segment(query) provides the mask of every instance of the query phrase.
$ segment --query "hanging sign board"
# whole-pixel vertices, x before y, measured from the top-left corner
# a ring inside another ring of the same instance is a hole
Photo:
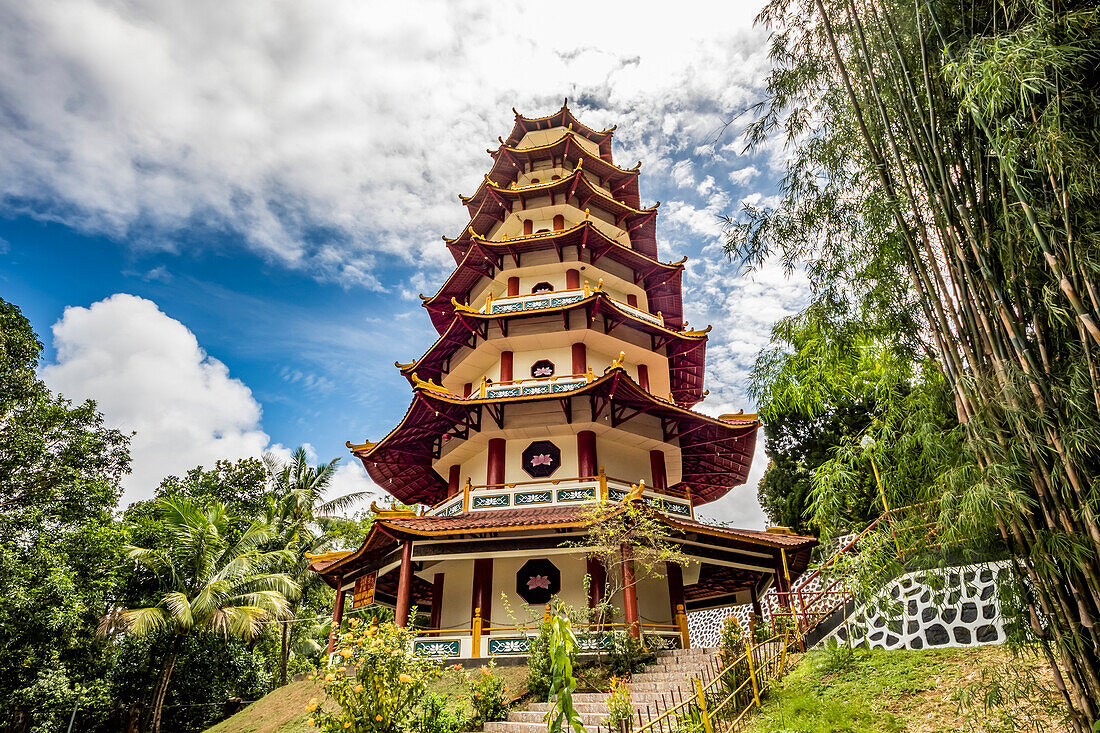
[[[371,605],[374,601],[376,582],[376,572],[356,578],[353,590],[352,608],[355,609]]]

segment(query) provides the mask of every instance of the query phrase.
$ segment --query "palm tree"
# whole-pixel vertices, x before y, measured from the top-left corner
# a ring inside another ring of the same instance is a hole
[[[183,498],[159,499],[157,509],[163,520],[168,539],[165,547],[151,549],[129,546],[124,548],[128,557],[159,576],[164,589],[159,602],[152,607],[117,610],[104,619],[99,630],[105,633],[119,626],[139,637],[166,631],[171,637],[154,697],[152,732],[159,733],[163,706],[169,682],[183,638],[192,633],[216,633],[248,641],[256,637],[267,621],[287,616],[291,598],[298,596],[298,585],[284,573],[271,570],[293,562],[293,554],[284,549],[266,550],[262,547],[272,539],[274,532],[268,524],[254,520],[238,537],[234,520],[221,502],[211,501],[204,507]]]
[[[321,551],[330,541],[325,533],[333,521],[341,518],[336,513],[346,511],[355,501],[369,495],[367,491],[355,492],[326,500],[325,493],[338,465],[339,459],[315,466],[310,465],[304,448],[300,447],[294,452],[290,464],[285,464],[268,451],[263,457],[273,484],[273,503],[269,510],[269,516],[281,543],[294,552],[294,560],[286,572],[304,591],[291,601],[289,620],[281,625],[280,681],[284,686],[287,682],[290,642],[294,619],[308,588],[320,586],[320,577],[309,570],[309,554]]]

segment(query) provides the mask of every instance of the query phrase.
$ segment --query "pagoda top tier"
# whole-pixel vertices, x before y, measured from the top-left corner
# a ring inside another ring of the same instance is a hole
[[[519,144],[528,133],[556,128],[565,128],[574,132],[598,146],[601,158],[611,162],[611,140],[615,127],[600,131],[592,129],[579,121],[570,110],[566,98],[560,110],[548,116],[536,118],[523,117],[514,107],[515,124],[509,136],[501,142],[506,146],[514,147]]]

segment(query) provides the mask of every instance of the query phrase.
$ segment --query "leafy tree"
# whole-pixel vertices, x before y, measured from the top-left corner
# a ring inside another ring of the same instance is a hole
[[[265,463],[257,458],[246,458],[233,461],[217,460],[213,469],[207,471],[202,465],[191,469],[182,477],[170,476],[162,480],[156,491],[155,497],[182,497],[198,501],[218,501],[231,508],[236,517],[251,519],[263,517],[268,509],[270,494],[267,483],[268,477]]]
[[[121,477],[129,470],[129,436],[105,427],[93,401],[77,405],[50,392],[34,373],[42,346],[18,307],[0,299],[0,629],[0,700],[33,702],[33,724],[36,731],[56,730],[72,707],[78,686],[85,691],[84,701],[96,706],[108,704],[104,681],[107,676],[101,642],[95,638],[95,623],[106,611],[121,575],[119,546],[125,542],[125,531],[109,514],[119,497]]]
[[[886,393],[875,404],[889,417],[873,427],[875,441],[841,445],[835,460],[815,471],[815,516],[827,522],[853,483],[846,478],[855,460],[874,457],[889,496],[930,499],[940,543],[1010,552],[1016,587],[1037,649],[1048,656],[1078,732],[1100,723],[1100,469],[1096,445],[1100,437],[1100,257],[1100,103],[1095,74],[1100,57],[1100,20],[1093,3],[945,2],[941,0],[770,0],[758,20],[772,29],[772,70],[765,97],[745,135],[750,145],[781,141],[791,145],[777,207],[744,210],[731,233],[730,253],[751,266],[777,255],[788,267],[805,267],[815,299],[806,313],[824,331],[838,319],[856,326],[879,365],[895,373],[908,368],[912,394]],[[793,363],[786,383],[812,405],[819,375],[832,380],[843,365],[819,350],[812,359]],[[904,461],[907,446],[937,466],[936,480],[918,492],[913,462]],[[956,416],[951,430],[934,430],[944,406]],[[859,364],[858,350],[845,349],[848,364]]]
[[[300,446],[294,453],[290,463],[286,465],[271,453],[264,454],[264,463],[273,486],[272,495],[271,521],[279,540],[294,551],[294,559],[285,571],[303,591],[290,601],[288,619],[280,625],[280,682],[285,685],[287,681],[291,642],[297,625],[294,621],[300,609],[319,596],[327,601],[331,594],[319,575],[309,570],[310,555],[323,551],[332,543],[328,531],[334,524],[347,522],[334,514],[344,511],[367,492],[357,492],[329,499],[324,496],[340,459],[314,466],[310,465],[305,449]]]
[[[169,639],[153,701],[152,730],[159,733],[166,692],[182,645],[189,635],[209,633],[246,640],[257,638],[269,620],[285,616],[289,603],[287,599],[296,595],[299,589],[284,573],[270,571],[293,561],[292,553],[284,549],[272,550],[260,549],[274,536],[271,527],[255,520],[238,538],[231,538],[232,519],[221,502],[211,501],[203,508],[185,498],[166,498],[157,501],[169,540],[165,548],[125,547],[127,556],[158,578],[162,592],[156,606],[116,610],[104,618],[100,629],[106,633],[120,625],[137,636],[165,633]]]

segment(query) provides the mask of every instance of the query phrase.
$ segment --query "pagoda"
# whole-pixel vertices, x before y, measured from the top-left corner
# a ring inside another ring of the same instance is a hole
[[[472,195],[461,197],[471,219],[457,238],[443,238],[457,265],[435,295],[420,297],[439,338],[417,360],[396,365],[412,387],[413,399],[401,423],[378,442],[347,443],[373,480],[402,504],[427,506],[418,514],[406,509],[379,509],[367,538],[357,550],[315,558],[312,568],[337,590],[333,629],[339,626],[348,592],[354,609],[371,603],[392,606],[402,626],[415,606],[425,634],[417,644],[420,652],[454,659],[526,654],[524,618],[535,618],[553,596],[574,607],[599,603],[608,573],[620,573],[622,626],[670,647],[688,647],[686,612],[754,602],[773,584],[782,592],[806,566],[815,540],[782,530],[756,531],[717,526],[696,520],[695,511],[746,482],[759,425],[754,414],[711,417],[692,410],[702,399],[707,330],[690,329],[683,319],[681,285],[684,263],[659,260],[655,229],[658,205],[644,207],[639,198],[639,167],[621,168],[612,161],[612,129],[598,131],[583,125],[565,105],[547,118],[526,118],[517,113],[512,131],[491,154],[493,165]],[[583,549],[597,502],[612,511],[625,502],[643,502],[693,562],[635,579],[629,554],[614,567],[603,567]]]

